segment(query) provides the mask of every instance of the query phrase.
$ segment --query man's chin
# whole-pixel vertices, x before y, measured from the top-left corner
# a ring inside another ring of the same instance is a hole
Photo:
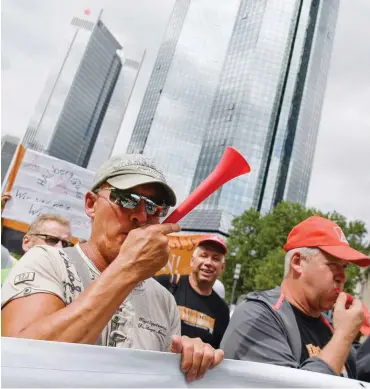
[[[335,301],[329,301],[325,302],[321,308],[322,311],[329,311],[333,309],[334,309]]]
[[[212,284],[212,287],[215,282],[216,278],[215,277],[211,277],[205,276],[200,275],[199,277],[199,281],[202,283],[207,284]]]

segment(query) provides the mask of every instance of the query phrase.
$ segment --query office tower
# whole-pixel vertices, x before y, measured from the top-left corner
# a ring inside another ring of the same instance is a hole
[[[23,141],[25,146],[93,170],[110,156],[133,88],[139,71],[144,54],[143,50],[132,51],[137,57],[129,58],[130,50],[126,52],[116,38],[108,29],[101,19],[101,13],[95,22],[74,17],[72,20],[68,38],[68,45],[62,49],[41,96],[34,116],[31,120]]]
[[[4,135],[1,139],[1,183],[3,184],[5,178],[12,161],[13,157],[15,153],[20,140],[19,138],[9,135]]]
[[[206,178],[216,165],[227,145],[235,147],[248,159],[253,171],[225,185],[198,208],[204,220],[206,209],[219,216],[219,225],[223,211],[235,216],[252,207],[268,212],[281,199],[305,203],[309,183],[339,4],[339,0],[241,0],[225,2],[220,0],[177,0],[171,19],[150,80],[128,148],[129,152],[141,152],[158,160],[168,175],[169,181],[180,195],[180,200]]]
[[[138,48],[136,45],[128,43],[124,45],[124,57],[122,57],[122,69],[119,76],[98,135],[95,146],[91,155],[87,168],[93,171],[97,170],[104,162],[108,160],[111,155],[117,137],[132,93],[136,84],[136,82],[145,54],[145,50]]]

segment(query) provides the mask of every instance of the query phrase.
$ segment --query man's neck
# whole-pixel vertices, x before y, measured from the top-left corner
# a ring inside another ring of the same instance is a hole
[[[290,304],[294,306],[307,315],[313,317],[320,317],[321,311],[316,308],[311,306],[305,294],[303,288],[297,285],[297,281],[290,278],[285,278],[281,285],[282,294],[283,293],[285,298]]]
[[[110,263],[107,259],[103,257],[96,245],[95,245],[90,241],[88,241],[85,243],[80,244],[80,248],[84,253],[94,264],[99,271],[102,272],[108,267]]]
[[[189,281],[191,286],[197,293],[201,295],[208,296],[212,294],[212,286],[211,286],[207,283],[208,284],[198,282],[198,281],[192,272],[189,276]]]

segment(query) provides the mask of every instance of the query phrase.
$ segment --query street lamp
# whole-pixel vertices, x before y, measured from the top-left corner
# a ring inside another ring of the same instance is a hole
[[[232,292],[231,294],[229,306],[231,307],[232,304],[234,300],[235,291],[237,282],[238,278],[239,280],[241,268],[241,264],[237,263],[235,267],[233,279],[233,283]]]

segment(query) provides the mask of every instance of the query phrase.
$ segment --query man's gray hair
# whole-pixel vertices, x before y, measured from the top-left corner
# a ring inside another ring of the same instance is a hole
[[[309,258],[316,256],[320,251],[320,249],[318,248],[313,248],[301,247],[303,248],[298,248],[292,249],[287,252],[285,256],[284,276],[285,278],[288,274],[290,269],[291,258],[293,257],[294,253],[298,253],[303,256]]]

